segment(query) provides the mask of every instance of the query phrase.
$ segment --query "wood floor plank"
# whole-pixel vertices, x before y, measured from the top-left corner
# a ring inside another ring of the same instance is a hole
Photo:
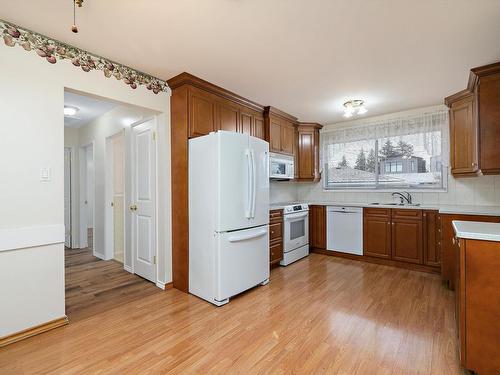
[[[141,285],[132,283],[124,288],[99,289],[99,281],[83,275],[94,268],[74,257],[74,281],[70,286],[74,301],[81,306],[87,301],[91,314],[81,314],[67,326],[0,349],[0,374],[46,374],[50,373],[81,374],[191,373],[294,374],[464,374],[459,367],[453,305],[453,293],[442,286],[438,276],[429,274],[316,254],[285,268],[275,268],[268,286],[260,286],[231,300],[228,305],[217,308],[195,297],[175,290],[154,292],[140,297]],[[114,283],[126,280],[117,275],[109,275],[106,279]],[[112,271],[113,267],[97,263],[99,270]],[[125,291],[129,288],[134,291],[128,295]],[[107,301],[114,300],[116,306]]]

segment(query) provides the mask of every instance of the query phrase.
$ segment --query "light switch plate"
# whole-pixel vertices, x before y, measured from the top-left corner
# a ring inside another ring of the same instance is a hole
[[[40,181],[45,182],[49,182],[51,179],[51,172],[50,168],[42,167],[40,170]]]

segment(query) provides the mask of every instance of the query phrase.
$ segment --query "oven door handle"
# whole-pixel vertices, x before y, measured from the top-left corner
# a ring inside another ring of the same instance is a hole
[[[284,215],[284,219],[285,221],[289,221],[306,217],[308,216],[308,212],[303,212],[305,213],[289,214]]]

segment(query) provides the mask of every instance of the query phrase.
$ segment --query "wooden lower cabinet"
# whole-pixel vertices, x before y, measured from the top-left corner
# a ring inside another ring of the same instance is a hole
[[[456,317],[459,336],[460,363],[464,367],[479,375],[486,374],[500,374],[500,279],[497,274],[500,267],[500,242],[461,239],[454,242],[456,277]]]
[[[272,265],[277,263],[283,259],[283,210],[270,210],[269,236],[270,265]]]
[[[326,206],[318,205],[310,205],[309,208],[309,244],[311,248],[326,249]]]
[[[390,213],[390,209],[374,209],[369,208],[364,209],[363,238],[363,252],[365,256],[369,256],[386,259],[390,259],[391,255],[391,234]]]
[[[392,247],[391,256],[393,260],[422,264],[423,263],[422,230],[422,212],[419,210],[392,210],[391,232],[392,242]],[[400,218],[398,214],[408,214],[409,212],[412,216],[407,215],[403,218]]]
[[[441,263],[441,217],[438,211],[428,210],[423,211],[423,254],[424,258],[423,261],[426,266],[439,267]]]
[[[441,276],[443,281],[447,282],[450,289],[452,290],[455,288],[456,272],[455,265],[456,267],[456,261],[454,239],[455,235],[452,223],[453,220],[485,222],[495,222],[500,223],[500,217],[496,216],[473,215],[451,214],[441,214],[441,239],[440,237],[441,245]]]

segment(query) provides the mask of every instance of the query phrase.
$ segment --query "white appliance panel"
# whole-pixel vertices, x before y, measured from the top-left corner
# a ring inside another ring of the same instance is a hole
[[[288,252],[308,244],[309,239],[308,237],[309,231],[308,226],[308,211],[304,211],[291,214],[284,215],[284,251]]]
[[[359,255],[363,255],[363,212],[361,207],[339,207],[331,206],[327,208],[327,249],[329,250]]]
[[[266,141],[250,136],[249,139],[250,150],[252,151],[252,155],[255,171],[255,183],[252,187],[255,193],[254,195],[252,211],[251,226],[258,226],[270,223],[269,222],[269,145]]]
[[[230,132],[220,131],[215,134],[217,146],[217,161],[218,165],[216,170],[218,187],[216,200],[217,208],[216,232],[221,232],[242,229],[252,226],[250,213],[252,206],[252,163],[251,154],[249,146],[249,136],[245,134]]]
[[[261,283],[266,282],[269,277],[269,251],[268,247],[269,241],[268,224],[260,227],[231,232],[221,233],[216,234],[216,239],[217,247],[215,272],[217,279],[215,301],[222,301],[242,292]]]

